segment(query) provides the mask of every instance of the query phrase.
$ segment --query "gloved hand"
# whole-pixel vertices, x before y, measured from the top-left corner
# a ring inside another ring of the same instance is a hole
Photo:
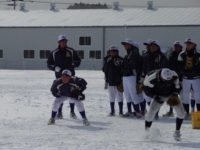
[[[143,90],[142,89],[142,84],[138,83],[136,83],[136,88],[137,94],[141,94]]]
[[[117,90],[120,92],[124,92],[123,83],[122,82],[117,86]]]
[[[59,92],[57,93],[52,92],[52,95],[57,98],[61,96]]]
[[[79,100],[83,101],[81,100],[85,100],[85,95],[79,91],[75,90],[76,91],[71,92],[71,97],[75,99]]]
[[[157,103],[162,104],[164,103],[159,96],[155,95],[153,98]]]
[[[178,94],[173,94],[169,99],[167,102],[168,105],[172,106],[176,106],[180,104],[180,100],[178,96]]]
[[[56,66],[54,70],[57,72],[60,72],[61,68],[58,66]]]

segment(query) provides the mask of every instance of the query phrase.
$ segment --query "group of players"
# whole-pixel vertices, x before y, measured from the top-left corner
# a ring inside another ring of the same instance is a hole
[[[197,45],[193,38],[187,38],[185,42],[186,46],[186,50],[183,50],[183,46],[181,41],[175,41],[174,46],[174,50],[168,59],[161,51],[160,43],[156,40],[148,40],[145,44],[147,50],[142,57],[139,52],[139,45],[131,39],[127,39],[121,43],[126,51],[126,55],[122,58],[119,54],[119,50],[117,45],[111,45],[107,55],[104,59],[103,71],[105,75],[105,86],[108,90],[111,110],[108,116],[115,116],[115,99],[118,103],[119,107],[119,117],[125,117],[134,116],[138,118],[145,117],[145,128],[147,132],[151,126],[153,119],[158,119],[158,113],[160,108],[164,102],[170,102],[177,113],[176,128],[174,135],[175,139],[180,140],[180,129],[184,118],[189,119],[190,118],[189,105],[189,95],[191,93],[196,102],[197,111],[200,111],[200,92],[197,91],[200,89],[200,53],[198,53],[196,49]],[[62,110],[63,102],[69,99],[70,109],[70,117],[76,119],[76,115],[74,111],[75,104],[83,120],[83,125],[88,125],[90,124],[86,116],[84,106],[82,102],[85,98],[83,92],[86,88],[87,82],[82,78],[76,77],[74,68],[80,66],[81,60],[73,49],[67,46],[68,38],[64,35],[60,35],[58,38],[58,48],[51,52],[47,61],[47,67],[51,70],[55,72],[56,79],[53,83],[51,89],[52,94],[55,98],[53,103],[51,117],[47,125],[55,124],[55,118],[63,119]],[[127,112],[123,114],[123,92],[125,97],[127,105]],[[172,116],[173,111],[170,107],[170,111],[163,116]],[[145,115],[146,111],[146,102],[150,107],[147,114]],[[133,106],[134,111],[131,110]]]
[[[139,118],[145,115],[146,107],[146,102],[150,107],[145,119],[145,128],[147,132],[152,125],[153,118],[158,119],[158,115],[159,109],[164,102],[168,102],[175,109],[177,114],[176,125],[174,136],[175,140],[180,140],[180,129],[184,118],[185,119],[190,119],[189,105],[190,93],[191,93],[196,102],[197,111],[200,111],[200,93],[198,90],[200,87],[200,53],[196,50],[197,45],[193,38],[188,38],[185,40],[186,48],[184,51],[182,41],[175,41],[174,46],[174,50],[168,59],[161,51],[160,43],[156,40],[148,40],[145,44],[147,50],[143,57],[139,54],[139,45],[131,39],[126,39],[121,43],[124,47],[127,53],[123,58],[119,56],[119,50],[117,45],[111,45],[107,55],[104,59],[103,71],[105,75],[105,88],[108,89],[111,111],[108,116],[115,116],[114,104],[116,99],[119,105],[119,115],[123,117],[132,116]],[[127,112],[123,114],[123,91],[127,105]],[[170,111],[163,116],[173,116],[173,110],[170,106]],[[132,105],[134,110],[132,112]]]

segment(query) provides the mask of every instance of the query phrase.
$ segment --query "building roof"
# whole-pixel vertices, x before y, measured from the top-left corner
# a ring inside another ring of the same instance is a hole
[[[65,27],[75,27],[82,26],[86,27],[91,26],[147,26],[175,26],[196,25],[200,25],[200,8],[161,8],[150,10],[143,8],[127,8],[125,9],[116,10],[108,9],[91,9],[87,10],[83,9],[79,10],[60,10],[56,11],[42,10],[18,11],[10,10],[0,10],[0,27]]]

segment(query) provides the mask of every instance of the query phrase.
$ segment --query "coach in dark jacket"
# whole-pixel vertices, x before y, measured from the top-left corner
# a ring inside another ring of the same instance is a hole
[[[66,69],[70,70],[72,73],[72,75],[75,75],[75,71],[74,68],[79,66],[81,62],[81,60],[73,48],[68,47],[67,44],[68,39],[67,38],[65,35],[60,35],[58,38],[58,44],[59,44],[58,48],[52,51],[48,58],[47,62],[47,66],[50,70],[55,71],[55,74],[56,78],[60,78],[61,76],[62,71]]]

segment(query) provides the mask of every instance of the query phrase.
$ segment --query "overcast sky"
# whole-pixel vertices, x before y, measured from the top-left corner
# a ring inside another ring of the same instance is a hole
[[[114,3],[112,2],[118,1],[121,6],[121,7],[132,6],[138,7],[139,6],[146,7],[147,1],[148,0],[31,0],[33,1],[52,2],[57,2],[72,3],[76,3],[74,2],[81,3],[79,2],[86,3],[96,4],[99,3],[103,4],[106,3],[107,5],[111,5]],[[160,6],[165,7],[200,7],[200,0],[153,0],[155,8]],[[39,3],[33,2],[35,3],[26,2],[26,8],[29,9],[48,9],[50,8],[49,3]],[[2,1],[10,1],[8,0],[0,0],[0,4],[0,9],[13,9],[13,7],[9,6],[6,5],[14,2],[1,2]],[[56,8],[62,9],[68,7],[68,4],[56,4]],[[21,2],[17,2],[18,6],[17,4],[16,8],[19,9],[19,3]]]

